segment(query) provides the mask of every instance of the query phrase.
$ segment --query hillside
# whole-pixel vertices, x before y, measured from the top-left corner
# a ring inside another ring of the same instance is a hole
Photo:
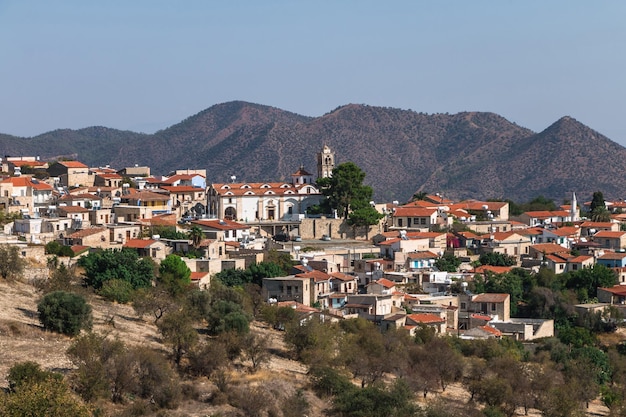
[[[494,113],[468,112],[453,114],[428,114],[391,108],[352,104],[340,107],[320,117],[306,117],[268,106],[237,101],[213,106],[170,127],[150,135],[99,127],[76,130],[55,130],[29,139],[0,134],[0,152],[4,155],[40,155],[42,159],[52,159],[64,156],[75,157],[91,166],[111,165],[119,168],[136,164],[152,166],[153,172],[165,174],[174,169],[207,168],[209,182],[225,182],[233,174],[243,181],[286,180],[302,163],[307,170],[315,172],[317,153],[325,143],[337,153],[337,162],[354,161],[367,173],[366,182],[374,187],[376,200],[408,200],[415,191],[440,192],[450,198],[508,198],[521,202],[541,194],[560,202],[574,191],[584,199],[600,189],[607,198],[620,198],[626,181],[621,173],[626,169],[626,149],[572,118],[564,117],[543,131],[536,133],[515,124]]]

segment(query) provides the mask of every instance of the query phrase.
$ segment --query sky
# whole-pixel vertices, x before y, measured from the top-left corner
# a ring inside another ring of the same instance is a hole
[[[31,137],[54,129],[99,126],[149,133],[171,126],[215,104],[238,100],[267,105],[315,118],[343,105],[353,103],[413,110],[426,113],[455,113],[465,111],[490,111],[539,133],[566,114],[626,147],[626,52],[626,2],[622,0],[593,1],[584,0],[433,0],[361,1],[193,0],[177,1],[149,0],[0,0],[0,133]]]

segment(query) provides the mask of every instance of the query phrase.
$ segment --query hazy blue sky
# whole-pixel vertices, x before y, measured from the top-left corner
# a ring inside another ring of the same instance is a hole
[[[0,132],[28,137],[57,128],[80,128],[96,125],[147,132],[165,128],[215,104],[238,99],[263,104],[310,116],[319,116],[343,104],[356,103],[409,109],[428,113],[470,111],[493,111],[520,125],[539,132],[566,114],[626,146],[626,1],[532,0],[504,0],[310,1],[234,0],[222,1],[96,0],[56,1],[0,0]]]

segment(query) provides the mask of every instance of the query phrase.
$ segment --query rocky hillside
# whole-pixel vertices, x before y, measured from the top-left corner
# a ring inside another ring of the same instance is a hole
[[[542,132],[535,133],[492,113],[470,112],[454,114],[426,114],[405,110],[349,104],[316,118],[306,117],[271,107],[238,101],[215,105],[175,125],[150,135],[98,127],[75,130],[58,130],[30,138],[0,135],[0,154],[5,155],[39,155],[44,159],[75,157],[92,166],[105,165],[120,167],[136,164],[149,164],[155,173],[166,173],[174,169],[207,168],[210,182],[224,182],[233,174],[243,181],[285,180],[302,164],[311,172],[316,172],[316,154],[325,143],[337,153],[337,162],[353,161],[367,172],[366,182],[374,187],[376,200],[408,200],[415,191],[439,192],[450,198],[507,198],[524,202],[540,194],[560,202],[574,191],[583,199],[599,190],[608,198],[621,198],[625,183],[626,149],[570,117],[564,117]]]

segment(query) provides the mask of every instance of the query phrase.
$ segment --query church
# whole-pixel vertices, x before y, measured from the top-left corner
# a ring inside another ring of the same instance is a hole
[[[296,172],[291,175],[291,182],[235,183],[214,183],[209,185],[207,192],[208,214],[210,218],[215,218],[245,222],[258,221],[298,221],[303,218],[308,208],[319,204],[323,197],[316,185],[316,178],[301,166]],[[331,176],[335,163],[335,155],[326,144],[317,156],[317,178],[323,178]]]

